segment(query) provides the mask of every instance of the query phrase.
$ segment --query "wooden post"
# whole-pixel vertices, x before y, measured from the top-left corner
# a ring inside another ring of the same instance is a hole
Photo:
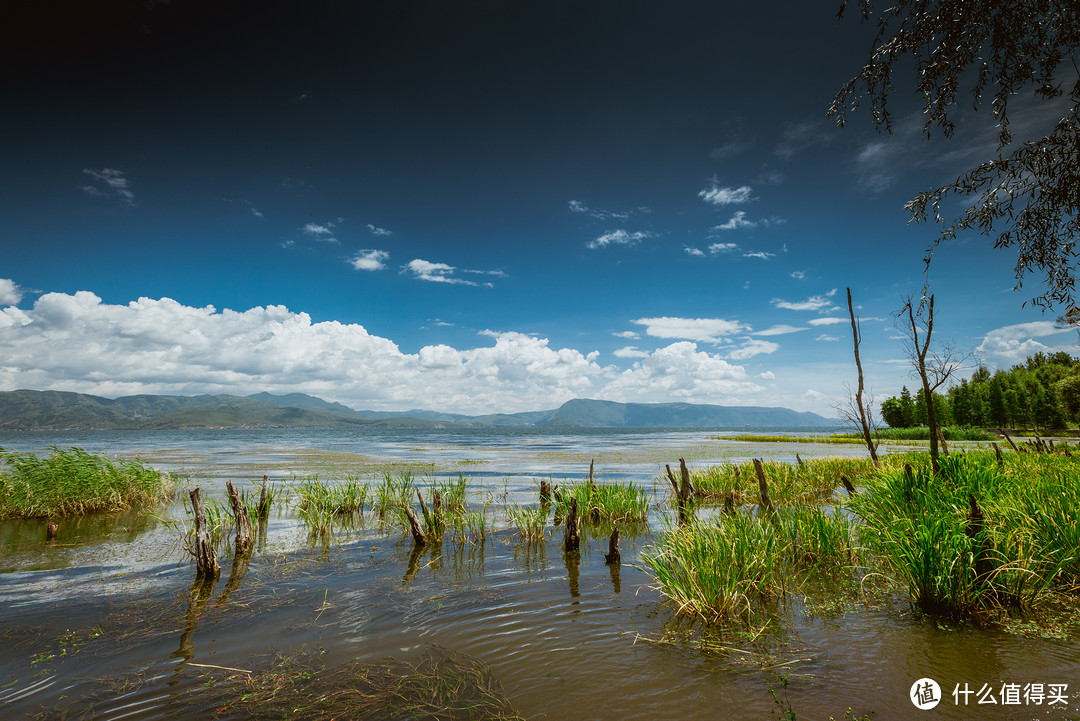
[[[570,498],[569,510],[566,522],[564,537],[564,548],[565,552],[577,551],[580,544],[580,539],[578,531],[578,510],[576,498]]]
[[[54,523],[48,523],[46,527],[46,543],[51,544],[56,542],[58,537],[58,525]]]
[[[420,526],[415,514],[410,505],[405,505],[404,510],[410,525],[410,529],[416,546],[423,546],[427,544],[428,540]]]
[[[590,490],[594,489],[594,468],[595,458],[590,461],[589,475],[588,478]]]
[[[201,495],[201,489],[197,487],[189,492],[195,517],[195,525],[194,546],[191,550],[196,562],[196,579],[214,579],[220,575],[220,568],[209,531]]]
[[[758,480],[761,502],[762,507],[771,511],[773,508],[761,459],[753,459],[753,462]]]
[[[230,504],[235,520],[236,533],[235,542],[235,553],[242,554],[250,551],[253,545],[253,531],[250,516],[232,482],[227,480],[226,487]]]
[[[942,455],[948,456],[949,451],[946,442],[943,430],[940,426],[937,427],[938,434],[942,450]]]
[[[605,556],[605,560],[606,564],[621,564],[621,555],[619,549],[619,532],[616,526],[609,537],[609,548],[608,552]]]
[[[1019,450],[1016,445],[1012,440],[1007,432],[1003,429],[999,429],[999,431],[1012,448],[1015,453]]]
[[[674,476],[669,464],[665,465],[667,477],[673,489],[674,494],[678,499],[679,493],[679,485]]]
[[[841,480],[849,497],[855,496],[857,492],[854,486],[850,480],[845,475],[841,475]]]
[[[680,497],[683,502],[689,500],[690,496],[694,494],[694,490],[690,480],[690,475],[684,459],[679,459],[680,465],[681,483],[679,489],[679,493]]]
[[[734,513],[735,501],[734,491],[729,491],[725,494],[724,501],[724,511],[729,514]]]
[[[996,456],[998,467],[1001,470],[1004,466],[1004,462],[1002,453],[1000,449],[997,444],[992,442],[992,446],[994,449]]]
[[[550,504],[551,496],[551,487],[548,481],[542,480],[541,479],[540,484],[539,498],[541,506],[545,506]]]
[[[805,464],[798,453],[796,453],[795,456],[797,463],[798,467],[802,468]]]
[[[257,517],[260,521],[264,521],[268,518],[271,500],[268,496],[268,476],[263,475],[259,503],[257,509]]]

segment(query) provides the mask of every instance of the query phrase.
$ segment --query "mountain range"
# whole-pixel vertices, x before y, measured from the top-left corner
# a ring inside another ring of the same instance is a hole
[[[259,393],[247,396],[223,395],[178,396],[138,395],[111,399],[92,395],[61,391],[20,390],[0,392],[0,430],[153,429],[244,427],[326,427],[330,428],[371,427],[493,427],[638,428],[835,426],[837,421],[815,414],[778,407],[728,406],[682,403],[624,403],[585,399],[570,400],[554,410],[474,416],[417,409],[403,412],[358,411],[341,404],[300,393],[281,395]]]

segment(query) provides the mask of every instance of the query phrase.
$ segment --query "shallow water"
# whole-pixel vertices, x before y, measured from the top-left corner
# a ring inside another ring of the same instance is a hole
[[[876,719],[921,718],[908,696],[913,681],[928,676],[940,682],[945,699],[927,718],[1080,718],[1080,639],[1072,628],[1055,638],[1031,638],[1001,631],[940,628],[898,598],[822,611],[791,593],[753,644],[732,630],[707,633],[679,621],[635,563],[660,526],[623,538],[621,568],[605,566],[606,538],[585,538],[578,563],[561,552],[561,535],[553,531],[541,546],[522,544],[500,515],[496,531],[482,546],[448,541],[438,550],[415,553],[399,528],[381,529],[375,521],[313,547],[291,512],[278,510],[243,577],[233,576],[228,552],[222,554],[222,577],[210,590],[193,583],[193,570],[166,524],[136,516],[64,522],[57,545],[45,547],[42,523],[0,525],[0,682],[2,718],[201,719],[213,717],[214,707],[198,691],[237,671],[265,669],[278,656],[312,652],[331,665],[357,660],[412,659],[434,644],[475,657],[490,666],[509,698],[525,717],[612,719],[760,719],[781,717],[770,688],[803,719],[822,719],[875,710]],[[663,498],[667,490],[654,478],[682,455],[692,465],[770,457],[861,455],[858,447],[710,441],[704,432],[585,433],[465,433],[401,432],[370,435],[303,431],[193,431],[189,432],[70,434],[5,434],[0,445],[10,450],[43,450],[55,443],[142,457],[157,466],[183,470],[213,495],[221,494],[225,479],[246,481],[266,474],[283,482],[312,471],[334,479],[348,470],[372,477],[381,463],[414,464],[421,474],[470,475],[474,504],[490,499],[534,502],[538,478],[582,477],[595,457],[599,481],[630,479]],[[987,683],[998,698],[1003,683],[1069,684],[1067,705],[979,705],[973,693],[967,707],[957,705],[950,692],[966,683],[975,692]]]

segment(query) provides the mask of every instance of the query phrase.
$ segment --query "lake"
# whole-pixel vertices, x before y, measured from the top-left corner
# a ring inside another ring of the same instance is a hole
[[[208,592],[194,582],[194,568],[170,523],[137,514],[63,521],[57,545],[45,546],[42,521],[0,523],[0,705],[5,719],[206,719],[218,714],[220,699],[206,690],[290,659],[332,668],[353,662],[412,661],[436,648],[484,663],[518,711],[527,718],[648,719],[784,718],[788,708],[804,719],[843,718],[847,708],[882,719],[920,717],[909,695],[917,679],[935,678],[943,696],[934,718],[1080,718],[1080,635],[1075,627],[1022,632],[941,625],[914,610],[900,594],[821,606],[793,589],[761,628],[707,629],[682,621],[638,566],[638,556],[664,529],[669,488],[660,474],[682,456],[693,467],[763,458],[782,460],[866,453],[860,446],[801,443],[796,428],[789,444],[724,441],[737,431],[685,430],[330,430],[264,430],[0,433],[0,446],[8,450],[46,452],[51,445],[84,447],[186,474],[212,498],[222,498],[226,479],[245,484],[264,475],[286,487],[304,477],[379,479],[384,470],[412,470],[421,486],[430,479],[467,475],[471,505],[489,507],[495,529],[482,544],[447,542],[417,554],[400,526],[386,527],[373,520],[341,529],[329,543],[311,541],[294,509],[278,504],[244,574],[231,574],[231,553],[221,549],[222,577]],[[500,509],[508,503],[536,504],[539,480],[582,479],[595,459],[597,483],[633,481],[651,495],[650,523],[623,534],[621,567],[606,566],[607,537],[584,537],[579,559],[563,555],[561,529],[550,529],[544,544],[523,543]],[[1067,684],[1066,704],[1003,696],[1015,683],[1018,688]],[[159,515],[184,518],[180,500]]]

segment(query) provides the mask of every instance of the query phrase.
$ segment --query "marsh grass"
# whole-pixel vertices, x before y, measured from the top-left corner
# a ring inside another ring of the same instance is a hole
[[[521,540],[528,543],[542,543],[546,536],[547,521],[550,513],[549,505],[523,506],[517,503],[511,502],[506,508],[506,514],[508,523],[519,532]]]
[[[407,662],[390,659],[380,663],[350,663],[334,669],[326,668],[320,659],[303,656],[279,659],[268,671],[231,676],[228,684],[208,686],[194,694],[214,696],[220,713],[242,711],[245,718],[308,721],[331,719],[378,719],[382,718],[460,720],[523,721],[501,689],[488,667],[478,660],[440,647],[431,647],[416,660]]]
[[[137,461],[111,461],[103,454],[93,454],[75,446],[65,450],[53,445],[48,457],[39,457],[31,453],[7,452],[0,448],[0,459],[5,467],[0,473],[0,518],[62,517],[94,513],[114,513],[135,507],[153,508],[172,498],[180,480],[173,474],[158,471]]]
[[[593,523],[623,521],[645,521],[648,517],[649,503],[648,492],[630,482],[597,483],[584,480],[561,487],[554,504],[556,517],[565,517],[568,513],[571,499],[576,498],[579,516],[583,521]]]
[[[1031,608],[1046,600],[1049,594],[1080,589],[1080,536],[1074,514],[1080,500],[1080,459],[1035,454],[1007,454],[1000,468],[990,453],[970,453],[942,458],[941,471],[936,477],[924,466],[908,474],[902,469],[889,470],[872,479],[865,492],[852,500],[851,507],[861,520],[860,535],[867,547],[881,558],[888,571],[907,587],[911,600],[926,611],[960,617],[992,612],[1008,607]],[[975,499],[981,518],[975,518],[970,499]]]
[[[412,503],[412,495],[414,491],[414,474],[410,471],[401,471],[396,476],[387,471],[383,475],[382,482],[376,486],[373,507],[374,512],[380,520],[386,521],[388,514],[396,518],[398,510]]]

